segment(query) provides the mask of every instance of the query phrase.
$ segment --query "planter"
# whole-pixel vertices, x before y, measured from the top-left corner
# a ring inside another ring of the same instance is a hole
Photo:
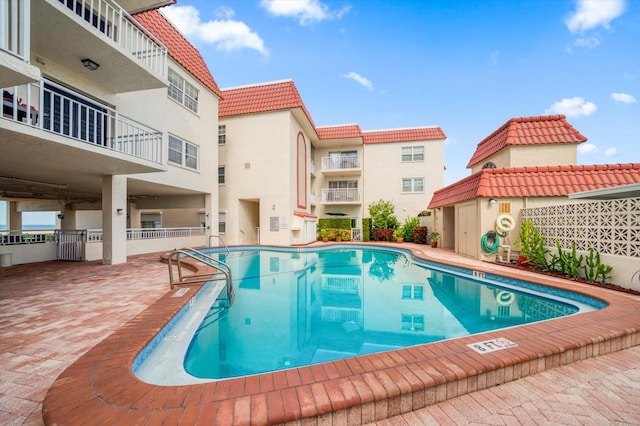
[[[519,256],[518,261],[518,265],[523,267],[527,267],[528,268],[532,266],[531,262],[527,261],[527,258],[524,256]]]
[[[396,239],[397,243],[402,243],[404,241],[403,237],[399,237]]]
[[[436,241],[431,241],[431,243],[430,243],[432,248],[437,248],[438,242]]]
[[[327,237],[323,237],[322,240],[324,242],[328,242],[329,240],[329,238]]]
[[[341,242],[342,241],[341,237],[336,237],[335,241],[337,242]]]

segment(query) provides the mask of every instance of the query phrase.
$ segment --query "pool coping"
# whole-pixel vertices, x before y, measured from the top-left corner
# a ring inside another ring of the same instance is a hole
[[[511,381],[562,365],[635,346],[640,344],[640,300],[618,292],[554,277],[540,276],[491,263],[472,266],[474,270],[578,292],[606,301],[608,306],[600,310],[553,320],[439,342],[252,376],[228,379],[202,384],[175,386],[152,385],[139,380],[130,370],[135,358],[164,326],[190,299],[191,291],[184,297],[171,297],[179,288],[170,291],[144,311],[83,355],[59,376],[48,391],[43,404],[44,424],[84,424],[89,418],[93,423],[127,424],[143,418],[151,424],[161,423],[259,425],[295,422],[353,424],[367,423],[406,413],[444,400]],[[478,353],[466,345],[497,338],[504,338],[516,343],[516,347],[483,354]],[[422,259],[467,268],[468,264],[430,257],[427,250],[402,247]]]

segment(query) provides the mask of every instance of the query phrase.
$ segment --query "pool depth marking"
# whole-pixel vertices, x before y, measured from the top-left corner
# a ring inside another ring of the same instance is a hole
[[[504,338],[498,338],[466,345],[478,353],[483,354],[505,349],[511,348],[517,346],[517,344],[508,340]]]
[[[170,297],[180,297],[186,294],[189,290],[189,288],[182,288],[178,290]]]

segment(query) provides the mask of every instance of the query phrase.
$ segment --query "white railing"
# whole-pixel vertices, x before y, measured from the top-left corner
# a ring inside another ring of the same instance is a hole
[[[359,228],[351,228],[351,233],[353,242],[354,241],[362,241],[362,230]]]
[[[360,162],[358,156],[348,155],[338,155],[340,156],[322,157],[322,171],[336,170],[351,169],[356,169],[360,168]]]
[[[344,188],[340,189],[322,189],[322,203],[329,203],[344,202],[351,203],[360,201],[360,191],[356,188]]]
[[[33,230],[8,230],[0,231],[0,245],[36,244],[44,243],[55,242],[54,230],[39,230],[35,229]]]
[[[162,132],[121,114],[116,110],[52,82],[43,80],[36,84],[21,85],[2,89],[3,97],[3,117],[67,137],[142,159],[162,164],[163,160],[163,136]]]
[[[0,0],[0,49],[16,56],[27,62],[30,60],[30,0]]]
[[[337,275],[322,274],[322,282],[321,286],[322,290],[341,293],[358,294],[360,289],[361,283],[360,277],[356,277]]]
[[[167,48],[152,34],[133,18],[118,4],[112,0],[74,0],[70,3],[66,0],[59,0],[106,37],[112,40],[123,49],[136,58],[148,69],[152,72],[163,77],[166,73],[167,57]]]
[[[202,236],[206,234],[206,229],[199,227],[185,227],[181,228],[127,228],[127,240],[161,239],[198,236]],[[99,242],[103,241],[103,229],[87,229],[87,242]]]

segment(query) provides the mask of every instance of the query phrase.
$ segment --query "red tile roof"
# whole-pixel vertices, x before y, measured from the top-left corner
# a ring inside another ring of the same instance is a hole
[[[393,142],[403,142],[425,140],[445,139],[447,137],[439,127],[435,126],[433,127],[427,127],[400,129],[398,129],[367,131],[363,132],[364,138],[364,144],[388,143]]]
[[[172,58],[204,85],[219,97],[221,97],[220,90],[199,51],[184,37],[180,31],[171,24],[169,20],[157,10],[151,10],[139,13],[132,16],[137,20],[166,46],[168,50],[168,55]]]
[[[451,205],[460,202],[481,197],[565,197],[572,193],[631,184],[640,183],[640,163],[626,164],[583,165],[484,169],[474,174],[435,192],[427,208],[433,208]]]
[[[286,81],[272,82],[227,89],[222,90],[223,99],[219,105],[219,116],[224,117],[256,113],[301,108],[304,112],[311,125],[315,127],[310,114],[309,114],[295,85],[291,79]]]
[[[320,127],[316,128],[316,130],[320,139],[335,139],[354,138],[363,137],[363,133],[361,129],[358,124],[351,124],[349,125],[330,126],[324,127]]]
[[[552,116],[543,116],[514,118],[510,120],[479,143],[467,166],[468,169],[508,146],[519,145],[562,144],[560,143],[578,144],[588,140],[567,122],[565,115],[554,115]]]

